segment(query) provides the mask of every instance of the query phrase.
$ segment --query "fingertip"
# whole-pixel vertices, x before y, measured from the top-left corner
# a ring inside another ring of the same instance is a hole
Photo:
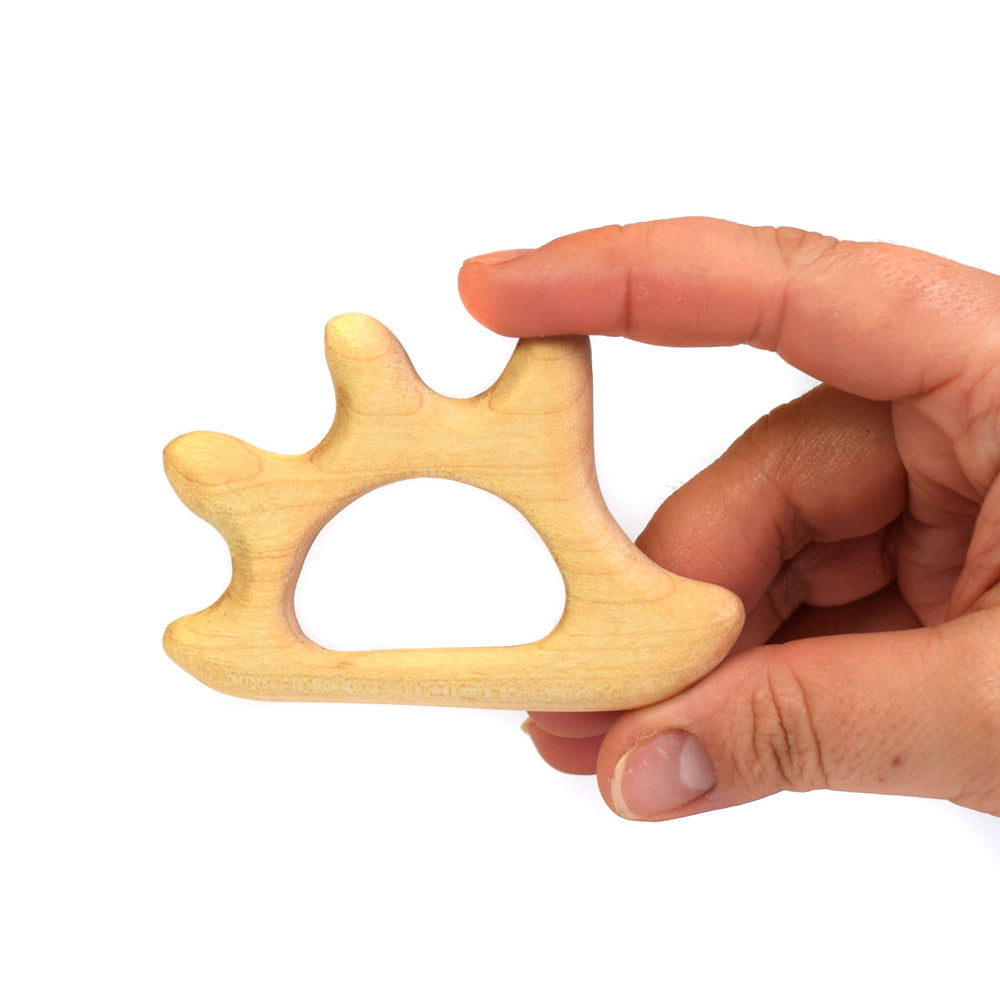
[[[621,332],[621,290],[633,240],[621,241],[622,227],[608,227],[563,236],[532,250],[503,250],[468,258],[459,272],[458,289],[464,306],[476,320],[495,332],[520,338],[559,335]]]
[[[609,789],[612,808],[624,818],[646,820],[664,819],[703,796],[716,785],[716,773],[708,754],[699,739],[691,733],[675,729],[668,729],[640,742],[619,758],[613,770]]]
[[[647,821],[671,820],[737,805],[776,790],[746,789],[731,767],[732,704],[738,700],[752,655],[738,653],[702,680],[669,700],[622,714],[603,741],[597,767],[598,786],[608,807],[624,819]]]
[[[511,261],[529,252],[527,249],[521,249],[501,250],[475,256],[466,259],[463,263],[463,268],[472,265],[484,266],[491,267]]]
[[[581,739],[559,737],[547,732],[529,719],[522,724],[522,729],[532,741],[536,750],[545,762],[558,771],[569,774],[588,775],[596,773],[598,755],[603,736],[598,736]]]
[[[498,251],[469,258],[463,262],[458,275],[458,292],[464,307],[475,320],[493,332],[503,335],[517,335],[507,328],[504,302],[506,298],[499,291],[497,271],[502,269],[504,263],[516,260],[523,255],[525,251]]]

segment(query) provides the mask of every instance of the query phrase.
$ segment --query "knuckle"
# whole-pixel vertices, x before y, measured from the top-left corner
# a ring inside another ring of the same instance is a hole
[[[789,274],[793,274],[805,267],[810,266],[820,259],[825,257],[843,243],[838,238],[793,227],[776,227],[764,229],[772,241],[788,270]]]
[[[791,227],[758,227],[754,230],[758,238],[776,261],[779,293],[774,296],[772,306],[761,314],[749,341],[754,346],[773,351],[779,350],[789,313],[792,309],[799,277],[816,264],[829,258],[835,259],[840,242],[836,238]]]
[[[820,738],[815,728],[806,691],[792,669],[778,659],[764,670],[763,677],[757,675],[753,688],[747,692],[745,700],[746,720],[740,731],[744,734],[742,745],[737,745],[738,758],[733,764],[749,786],[801,791],[829,787]],[[768,653],[777,654],[779,647],[771,647]]]

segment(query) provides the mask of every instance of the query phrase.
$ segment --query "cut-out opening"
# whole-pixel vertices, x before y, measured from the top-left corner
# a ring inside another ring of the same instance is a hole
[[[564,581],[547,547],[524,516],[505,501],[481,489],[449,480],[418,478],[389,484],[359,498],[338,514],[320,532],[307,555],[295,592],[295,610],[301,629],[313,642],[338,651],[404,648],[508,646],[532,642],[552,632],[562,615],[566,597]]]

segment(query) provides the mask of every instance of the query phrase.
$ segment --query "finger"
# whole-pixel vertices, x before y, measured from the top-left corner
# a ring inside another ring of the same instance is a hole
[[[597,735],[584,738],[569,738],[553,735],[529,720],[522,727],[531,739],[539,755],[552,767],[565,773],[576,774],[592,774],[596,772],[597,762],[603,735]]]
[[[795,639],[855,633],[898,631],[920,627],[921,622],[910,606],[903,598],[896,584],[892,583],[876,593],[844,605],[832,607],[802,606],[771,636],[771,643],[786,643]]]
[[[459,292],[468,311],[487,327],[507,335],[528,336],[573,333],[620,333],[641,341],[675,345],[747,344],[775,351],[800,370],[847,391],[883,401],[924,392],[966,371],[981,373],[989,344],[980,334],[985,325],[995,325],[1000,303],[1000,278],[917,250],[880,243],[852,243],[794,229],[753,228],[713,219],[689,218],[601,228],[573,234],[521,254],[469,259],[460,271]]]
[[[622,713],[617,711],[593,712],[544,712],[532,711],[522,728],[531,738],[540,756],[555,769],[572,774],[596,774],[596,762],[603,737]]]
[[[976,520],[961,574],[955,586],[948,612],[948,617],[955,617],[980,602],[990,603],[1000,598],[1000,454],[997,454],[998,474],[986,496]],[[1000,446],[1000,415],[998,415],[995,441]]]
[[[842,609],[882,590],[895,578],[889,530],[882,530],[866,536],[835,543],[812,542],[784,564],[757,605],[747,609],[745,624],[734,650],[748,648],[768,642],[776,631],[804,606],[810,606],[817,611]],[[861,631],[849,625],[849,613],[841,612],[846,626],[838,631]]]
[[[533,723],[541,729],[553,735],[576,739],[604,735],[621,713],[616,711],[590,712],[549,712],[531,711],[529,715]]]
[[[891,577],[892,569],[883,529],[896,519],[906,504],[906,477],[896,449],[888,407],[823,386],[778,409],[741,437],[721,458],[671,495],[654,516],[636,544],[656,562],[681,575],[722,585],[738,594],[748,611],[747,636],[761,642],[801,603],[843,603],[880,589]]]
[[[741,652],[693,687],[668,702],[623,715],[606,737],[598,761],[598,780],[607,802],[628,818],[665,819],[740,804],[783,790],[837,789],[946,798],[973,808],[1000,814],[1000,686],[996,671],[996,651],[1000,646],[1000,613],[983,611],[940,626],[890,633],[813,638]]]

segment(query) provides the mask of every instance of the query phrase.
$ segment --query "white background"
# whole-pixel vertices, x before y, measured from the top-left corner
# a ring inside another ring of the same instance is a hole
[[[351,309],[372,313],[399,335],[425,380],[443,393],[471,395],[493,382],[512,348],[464,314],[454,284],[462,258],[600,224],[695,213],[912,244],[997,271],[996,46],[987,3],[418,3],[7,3],[0,32],[4,518],[0,993],[13,997],[729,996],[997,996],[1000,821],[937,802],[830,793],[792,794],[667,825],[627,824],[606,810],[591,779],[558,775],[538,762],[514,712],[245,702],[214,693],[171,664],[159,646],[166,622],[214,601],[229,580],[224,543],[176,500],[161,472],[161,446],[196,427],[228,432],[275,451],[304,452],[325,434],[334,410],[321,337],[328,317]],[[534,639],[558,613],[561,595],[546,554],[507,508],[457,485],[414,483],[368,496],[318,540],[301,583],[298,610],[315,638],[385,645]],[[721,451],[756,416],[811,384],[777,360],[745,350],[671,351],[605,340],[595,344],[597,459],[610,508],[633,536],[663,497]]]

